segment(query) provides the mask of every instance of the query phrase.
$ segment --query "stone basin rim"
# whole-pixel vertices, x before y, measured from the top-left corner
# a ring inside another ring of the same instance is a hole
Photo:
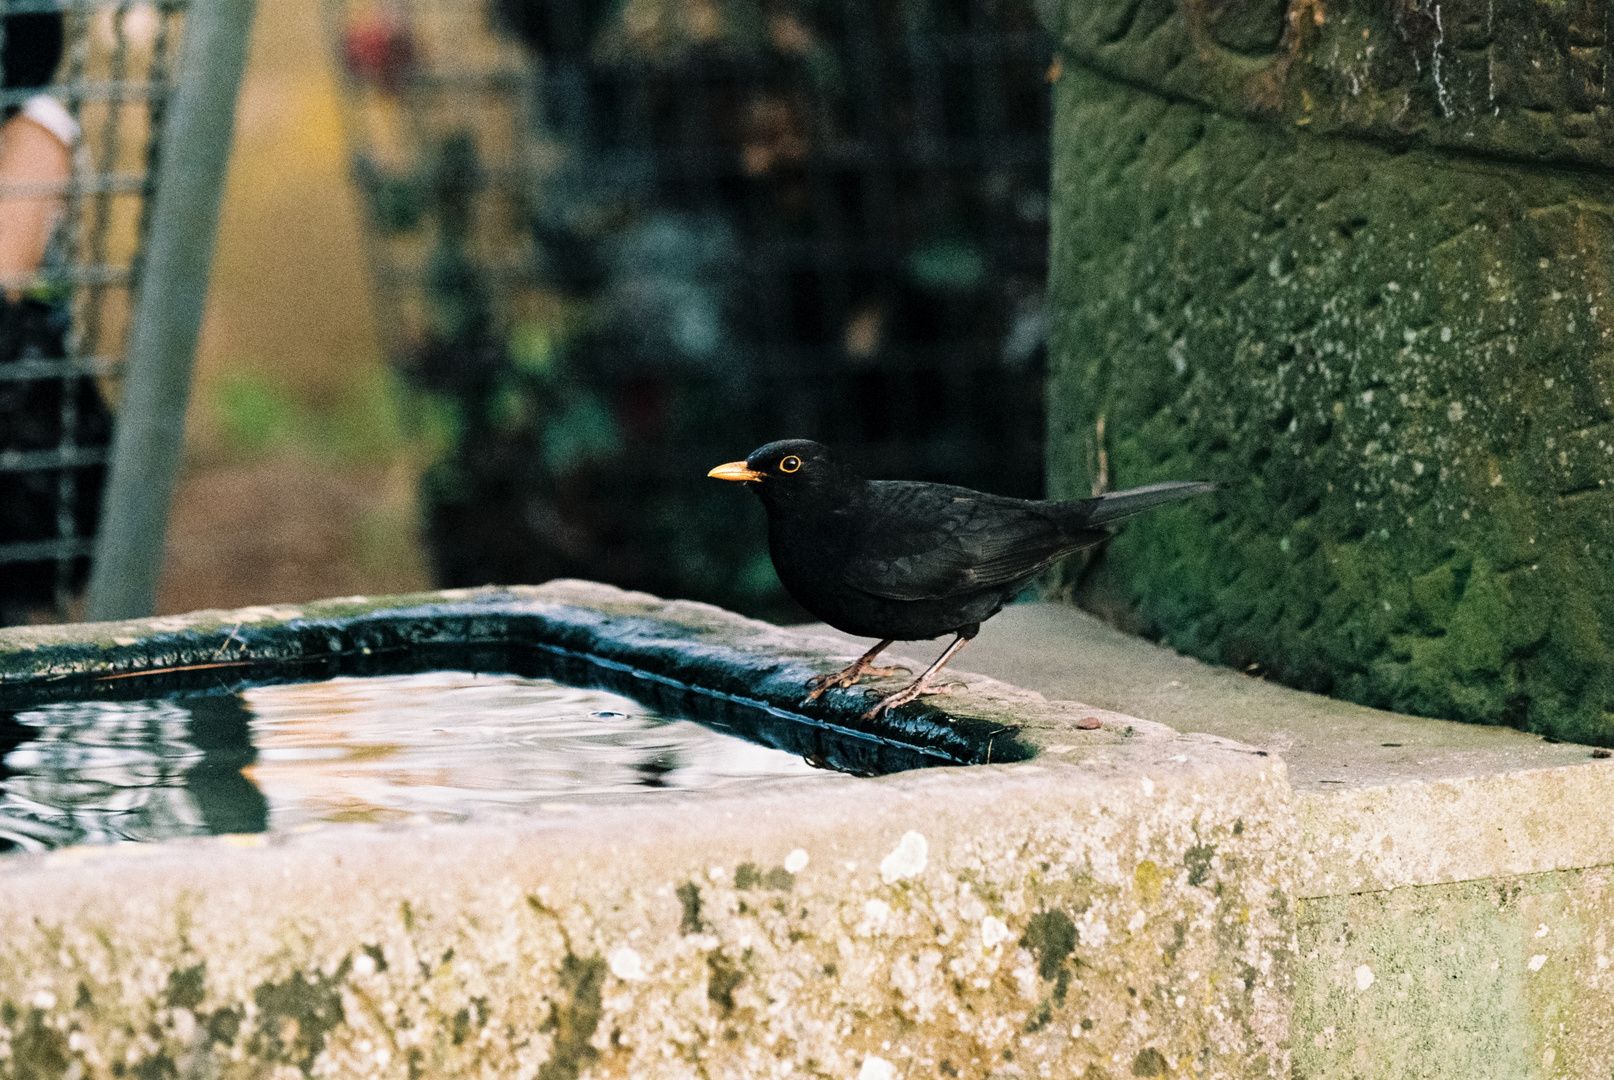
[[[825,729],[850,738],[880,741],[879,736],[752,697],[731,693],[678,679],[599,654],[540,641],[508,642],[497,636],[468,641],[436,641],[415,645],[426,662],[408,667],[422,671],[435,668],[450,669],[465,650],[536,650],[561,660],[572,660],[627,678],[756,710],[786,721]],[[343,665],[361,656],[384,663],[411,651],[411,646],[401,644],[370,650],[339,649],[325,655],[275,657],[249,644],[238,653],[246,659],[225,662],[232,668],[242,669],[240,679],[224,688],[231,690],[322,681],[327,678],[356,677]],[[26,696],[34,692],[52,699],[63,689],[69,697],[86,690],[106,690],[109,698],[188,696],[200,692],[182,682],[177,690],[172,681],[159,683],[164,693],[141,695],[140,690],[151,685],[132,681],[119,688],[106,687],[106,681],[186,674],[182,668],[116,666],[110,674],[76,670],[9,682],[0,672],[0,694],[8,691]],[[383,616],[450,620],[489,613],[466,605],[433,605],[387,612]],[[300,679],[292,665],[301,663],[336,665],[336,673],[320,670]],[[911,746],[916,753],[954,763],[942,753],[926,746]],[[290,668],[287,678],[274,677],[274,668]],[[195,669],[217,671],[211,664],[197,664]],[[497,665],[482,670],[489,674],[502,673]],[[313,624],[322,628],[333,621],[319,620]]]
[[[213,693],[272,683],[313,681],[352,672],[344,662],[384,663],[404,658],[422,672],[454,665],[432,661],[455,649],[530,650],[591,669],[591,683],[622,691],[624,682],[656,689],[672,699],[754,711],[786,722],[919,755],[928,766],[1009,765],[1035,760],[1042,766],[1084,765],[1150,743],[1155,758],[1173,741],[1257,752],[1207,735],[1182,736],[1163,725],[1026,691],[979,675],[957,672],[954,693],[905,707],[873,722],[860,719],[875,689],[837,690],[804,707],[801,687],[811,675],[835,670],[848,658],[842,641],[751,620],[702,603],[666,600],[585,582],[563,580],[540,585],[445,591],[384,598],[344,598],[304,604],[201,612],[116,623],[0,629],[0,707],[15,708],[86,697],[141,698],[186,695],[210,679]],[[680,793],[678,799],[718,798],[715,793]],[[1102,726],[1095,730],[1078,727],[1097,718]],[[135,675],[160,676],[155,686]]]

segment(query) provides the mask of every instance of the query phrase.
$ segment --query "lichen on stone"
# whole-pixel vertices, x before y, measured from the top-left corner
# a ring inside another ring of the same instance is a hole
[[[1223,480],[1224,492],[1133,520],[1097,558],[1069,570],[1061,587],[1115,622],[1203,658],[1368,705],[1474,722],[1513,724],[1574,741],[1614,742],[1614,370],[1607,347],[1614,301],[1607,265],[1614,209],[1604,185],[1584,175],[1338,138],[1190,103],[1072,62],[1056,87],[1049,449],[1051,493],[1067,498],[1164,479]]]

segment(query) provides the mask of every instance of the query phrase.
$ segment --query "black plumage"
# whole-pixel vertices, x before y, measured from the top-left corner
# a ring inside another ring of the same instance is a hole
[[[809,700],[836,686],[853,686],[864,674],[891,674],[870,664],[894,640],[931,639],[950,632],[958,636],[938,660],[905,688],[880,700],[866,715],[870,717],[932,691],[929,682],[938,670],[1034,577],[1065,556],[1094,545],[1109,535],[1105,525],[1128,515],[1214,490],[1218,485],[1207,482],[1167,482],[1086,499],[1062,502],[1022,500],[936,483],[866,480],[840,462],[826,446],[807,440],[787,440],[765,444],[745,460],[713,468],[712,477],[747,482],[767,511],[771,560],[788,593],[811,614],[845,633],[881,639],[877,645],[841,672],[813,680]]]

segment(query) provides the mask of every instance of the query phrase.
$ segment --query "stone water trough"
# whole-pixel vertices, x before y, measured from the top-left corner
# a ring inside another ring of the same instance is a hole
[[[228,662],[267,681],[468,647],[544,653],[587,680],[698,716],[768,715],[809,734],[935,765],[874,777],[834,773],[455,825],[345,826],[0,857],[0,1077],[380,1076],[645,1077],[1205,1077],[1608,1076],[1614,1056],[1607,932],[1614,909],[1614,763],[1521,733],[1394,716],[1288,691],[1125,638],[1074,610],[1031,604],[1004,612],[972,647],[981,665],[1108,708],[1055,699],[977,674],[879,724],[858,719],[871,690],[839,691],[803,707],[802,683],[862,650],[830,632],[780,629],[712,608],[575,582],[354,600],[109,624],[0,630],[0,696],[12,702],[130,672]]]

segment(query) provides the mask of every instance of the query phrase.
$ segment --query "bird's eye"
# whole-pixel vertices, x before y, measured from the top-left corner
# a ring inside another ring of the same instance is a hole
[[[801,468],[802,462],[800,458],[794,455],[790,455],[782,459],[779,464],[780,470],[785,473],[793,473],[797,471]]]

